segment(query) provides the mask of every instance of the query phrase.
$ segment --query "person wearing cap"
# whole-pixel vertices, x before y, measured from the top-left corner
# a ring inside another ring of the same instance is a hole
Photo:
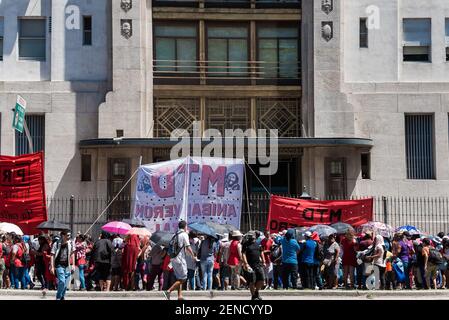
[[[306,230],[305,235],[306,240],[300,244],[300,251],[302,252],[301,256],[301,260],[300,262],[304,271],[304,283],[301,284],[304,289],[315,289],[314,268],[314,262],[315,252],[317,248],[317,244],[316,241],[312,240],[312,233]]]
[[[221,278],[221,289],[224,290],[228,290],[229,288],[231,273],[231,269],[229,265],[228,264],[229,255],[230,251],[230,246],[231,242],[229,240],[229,234],[224,234],[224,236],[220,239],[219,250],[217,260],[219,262],[220,266],[220,271],[219,271]]]
[[[61,231],[61,236],[60,240],[54,242],[52,247],[51,254],[50,270],[51,274],[56,276],[57,280],[57,289],[56,300],[65,300],[65,294],[69,284],[71,273],[75,271],[74,262],[74,249],[70,240],[71,233],[67,231]]]
[[[295,232],[293,229],[289,229],[285,234],[285,236],[276,238],[275,241],[276,243],[281,245],[282,249],[282,277],[283,287],[286,291],[289,287],[290,282],[293,289],[297,289],[298,273],[298,261],[297,256],[300,250],[300,247],[297,240],[294,238]]]
[[[229,255],[227,263],[231,270],[231,287],[235,290],[240,290],[240,268],[242,260],[242,248],[241,241],[243,234],[238,230],[234,230],[231,234],[231,241],[229,249]]]

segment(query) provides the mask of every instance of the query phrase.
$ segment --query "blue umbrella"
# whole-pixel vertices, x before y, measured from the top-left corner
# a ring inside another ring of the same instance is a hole
[[[195,222],[188,225],[189,229],[193,230],[200,234],[207,235],[212,237],[218,239],[217,232],[217,230],[204,222]]]
[[[316,225],[311,227],[310,227],[308,231],[313,232],[317,232],[320,238],[324,238],[328,237],[332,234],[337,234],[337,230],[334,228],[327,225]]]
[[[417,227],[409,225],[406,225],[396,228],[395,232],[402,232],[406,231],[409,232],[410,235],[419,235],[423,233],[417,228]]]

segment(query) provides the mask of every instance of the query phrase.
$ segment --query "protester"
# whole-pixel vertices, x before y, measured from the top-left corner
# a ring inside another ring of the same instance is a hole
[[[154,283],[157,276],[158,282],[158,290],[161,291],[163,287],[163,273],[162,264],[166,254],[166,252],[162,246],[157,244],[151,248],[149,255],[149,261],[151,265],[150,272],[147,284],[147,290],[154,290]]]
[[[341,242],[343,253],[342,261],[343,269],[343,277],[344,285],[346,289],[355,289],[355,275],[354,271],[357,266],[356,255],[356,248],[357,244],[355,238],[354,231],[348,230],[345,235]],[[348,280],[348,276],[350,280],[350,286]]]
[[[113,249],[111,260],[111,288],[113,291],[117,291],[121,290],[121,285],[120,287],[121,282],[122,268],[121,269],[122,259],[122,252],[123,254],[122,245],[123,241],[120,241],[122,239],[118,237],[112,241]],[[117,239],[120,239],[118,242]]]
[[[275,242],[271,245],[270,260],[272,262],[273,266],[273,289],[277,291],[279,287],[283,287],[282,280],[281,281],[282,275],[282,245]],[[274,234],[272,239],[275,239],[279,236],[276,234]]]
[[[425,282],[427,287],[425,288],[430,290],[431,286],[433,289],[437,289],[437,285],[436,281],[437,275],[437,266],[431,256],[432,251],[430,250],[435,250],[435,249],[431,247],[431,243],[430,239],[426,238],[424,239],[423,240],[423,244],[422,255],[424,259],[424,265],[425,277],[423,282]]]
[[[41,285],[42,290],[45,290],[49,288],[47,274],[46,269],[48,269],[45,260],[45,256],[50,253],[51,249],[47,238],[43,235],[38,236],[38,242],[39,246],[37,250],[32,251],[35,258],[35,269],[37,278]]]
[[[134,276],[137,263],[137,259],[140,251],[140,238],[136,235],[128,235],[125,239],[125,244],[122,259],[123,282],[123,286],[125,290],[134,290]]]
[[[0,241],[0,289],[4,288],[3,287],[3,275],[6,268],[5,264],[5,260],[3,256],[3,246],[4,238],[2,235],[2,239]]]
[[[445,267],[442,272],[444,274],[445,278],[445,286],[442,286],[443,289],[449,289],[449,237],[445,236],[444,238],[443,236],[443,245],[442,254],[445,261]]]
[[[80,284],[79,288],[81,292],[86,290],[85,277],[84,272],[87,264],[86,257],[87,244],[85,240],[85,236],[83,235],[78,235],[75,241],[75,252],[76,266],[78,269],[78,275]]]
[[[101,292],[102,291],[109,291],[111,282],[111,261],[113,249],[112,242],[111,242],[107,233],[103,231],[101,234],[100,239],[96,241],[93,247],[92,252],[92,259],[95,266],[95,270],[98,277]]]
[[[315,257],[315,253],[317,249],[317,244],[312,238],[312,234],[309,230],[305,234],[306,240],[300,244],[301,258],[300,264],[301,262],[304,272],[304,281],[301,286],[305,289],[314,289],[315,287],[314,269]]]
[[[295,238],[294,240],[294,234],[295,234],[293,229],[289,229],[282,238],[281,235],[275,239],[276,244],[281,244],[282,248],[282,280],[284,289],[288,289],[290,285],[293,289],[297,289],[298,275],[298,262],[297,255],[300,250],[299,244]]]
[[[371,247],[373,243],[372,234],[368,232],[361,236],[358,244],[355,248],[357,252],[362,252],[366,250],[370,247]],[[365,267],[364,263],[359,263],[356,268],[357,278],[357,285],[359,290],[366,289],[368,288],[366,288],[365,279],[366,281],[365,271],[364,267]]]
[[[198,275],[198,265],[196,259],[194,259],[192,255],[187,255],[186,257],[188,272],[188,277],[187,281],[188,283],[187,290],[195,290],[197,285],[196,280],[196,279]],[[199,255],[198,254],[200,243],[200,241],[195,231],[190,231],[189,234],[189,240],[190,246],[195,255]]]
[[[266,282],[267,280],[266,286],[269,288],[273,287],[273,265],[270,259],[271,249],[273,245],[274,242],[271,236],[270,231],[271,230],[266,230],[264,235],[264,239],[262,239],[261,244],[264,255],[265,263],[264,268],[265,276]]]
[[[229,235],[225,234],[222,239],[220,239],[219,251],[218,255],[217,260],[220,265],[221,285],[221,290],[227,290],[229,289],[231,273],[231,269],[228,263],[230,251],[230,247],[231,243],[229,240]]]
[[[25,263],[24,259],[25,249],[22,241],[22,237],[19,235],[15,235],[13,241],[14,245],[12,246],[10,262],[10,273],[11,281],[13,284],[15,289],[19,289],[19,284],[21,289],[26,289],[26,281],[24,273],[25,269]]]
[[[170,261],[172,265],[176,281],[167,291],[164,291],[164,295],[168,301],[170,299],[170,295],[174,290],[178,290],[178,300],[183,300],[182,291],[182,285],[186,282],[187,278],[187,269],[186,252],[195,258],[197,257],[192,250],[190,246],[189,238],[186,229],[187,223],[184,221],[180,221],[178,225],[179,230],[174,236],[170,244],[169,251]]]
[[[374,245],[374,250],[373,255],[367,256],[367,260],[373,263],[374,267],[378,269],[379,279],[376,279],[376,281],[380,281],[380,286],[376,285],[376,289],[380,287],[380,291],[385,289],[385,280],[386,258],[386,251],[383,237],[380,235],[376,235]]]
[[[229,256],[227,264],[231,267],[231,287],[235,290],[240,290],[240,270],[242,258],[242,249],[241,240],[243,235],[240,231],[236,230],[231,233],[231,242],[229,250]]]
[[[202,280],[203,290],[212,290],[213,273],[215,258],[215,256],[218,252],[218,246],[216,240],[210,236],[208,236],[201,242],[199,250],[200,261],[202,276]]]
[[[316,242],[316,246],[314,254],[313,274],[315,290],[316,289],[322,290],[323,288],[323,283],[320,270],[322,262],[324,258],[323,245],[321,244],[321,240],[318,234],[315,230],[312,234],[311,239]]]
[[[74,249],[72,243],[70,240],[71,233],[67,231],[60,231],[61,238],[53,243],[51,254],[51,264],[50,268],[52,275],[56,276],[57,280],[57,289],[56,300],[65,300],[65,294],[69,284],[71,274],[75,271],[74,262]]]
[[[324,259],[323,263],[325,267],[326,282],[328,289],[338,289],[338,273],[339,269],[340,261],[339,261],[340,247],[336,241],[334,234],[331,234],[328,238],[325,245],[324,250]]]
[[[256,233],[248,233],[247,240],[243,246],[242,250],[243,268],[245,272],[245,278],[248,284],[249,284],[252,300],[262,300],[259,292],[262,288],[264,284],[265,278],[264,266],[265,264],[265,259],[262,248],[256,241]]]

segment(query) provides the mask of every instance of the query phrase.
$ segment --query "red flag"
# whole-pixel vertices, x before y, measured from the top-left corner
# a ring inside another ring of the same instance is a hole
[[[37,225],[47,220],[47,211],[45,197],[44,168],[43,151],[37,153],[24,155],[15,157],[13,156],[0,156],[0,222],[8,222],[18,225],[24,233],[30,235],[39,232],[36,228]]]
[[[323,224],[327,225],[338,222],[342,222],[347,223],[353,226],[358,226],[372,220],[373,214],[373,198],[357,200],[342,200],[328,201],[306,200],[276,196],[271,196],[268,222],[266,227],[272,232],[277,232],[285,229],[303,226],[307,227],[319,224]]]

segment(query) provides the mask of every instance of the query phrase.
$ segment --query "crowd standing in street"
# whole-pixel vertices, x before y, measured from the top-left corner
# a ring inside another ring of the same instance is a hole
[[[317,232],[306,231],[299,240],[296,228],[276,233],[252,231],[244,235],[238,230],[214,237],[190,230],[188,234],[186,222],[180,221],[178,230],[168,246],[151,242],[149,237],[132,234],[125,237],[103,231],[97,241],[86,235],[78,234],[74,238],[68,230],[52,236],[43,233],[30,237],[9,233],[1,236],[0,257],[0,288],[5,289],[41,289],[44,294],[49,290],[55,290],[57,299],[64,301],[67,289],[84,291],[155,290],[163,291],[168,299],[173,291],[177,291],[179,299],[183,299],[183,290],[235,290],[250,289],[253,300],[261,300],[261,290],[298,289],[314,290],[329,289],[383,289],[387,290],[448,289],[449,236],[441,232],[436,236],[411,234],[406,231],[397,233],[391,238],[370,232],[357,234],[352,229],[342,234],[331,234],[320,237]]]

